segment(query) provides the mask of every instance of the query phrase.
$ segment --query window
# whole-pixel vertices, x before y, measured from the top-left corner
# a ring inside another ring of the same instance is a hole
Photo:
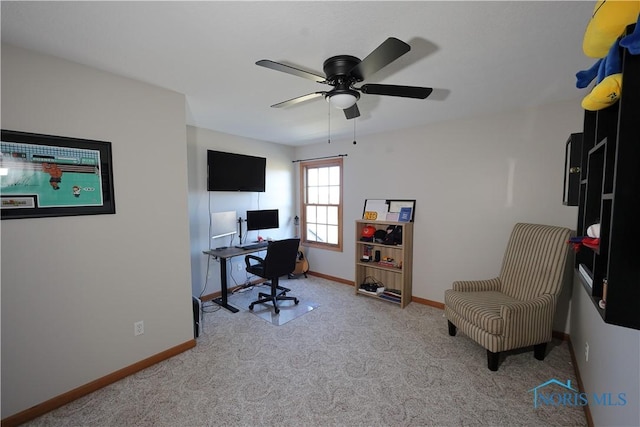
[[[302,212],[302,241],[305,245],[324,248],[333,250],[342,251],[342,178],[343,158],[303,162],[300,167]]]

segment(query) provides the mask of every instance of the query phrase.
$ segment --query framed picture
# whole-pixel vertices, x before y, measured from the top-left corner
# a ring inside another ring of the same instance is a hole
[[[399,213],[399,221],[406,222],[413,222],[414,218],[415,211],[415,207],[416,199],[412,200],[388,200],[389,208],[390,213]]]
[[[392,221],[413,222],[414,218],[416,200],[400,200],[378,199],[366,199],[363,211],[363,215],[362,219],[376,221]]]
[[[0,211],[2,219],[9,219],[104,214],[115,214],[115,207],[112,162],[111,143],[107,142],[5,130],[1,130],[0,153]]]
[[[388,204],[386,200],[382,199],[366,199],[363,211],[363,215],[362,219],[375,221],[377,220],[381,221],[385,220],[388,212]]]

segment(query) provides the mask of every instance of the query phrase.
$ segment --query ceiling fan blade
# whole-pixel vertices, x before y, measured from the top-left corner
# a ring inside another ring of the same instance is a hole
[[[324,76],[320,76],[307,71],[269,60],[260,60],[256,62],[256,66],[257,65],[274,70],[283,72],[315,81],[319,83],[324,83],[326,80]]]
[[[287,107],[325,95],[325,92],[316,92],[294,98],[275,104],[270,107],[276,108]]]
[[[425,99],[432,93],[433,89],[425,87],[403,86],[379,84],[364,84],[359,90],[363,93],[368,94],[382,95],[420,99]]]
[[[354,104],[354,105],[348,108],[343,110],[345,114],[345,116],[347,120],[359,117],[360,115],[359,108],[358,110],[357,104]]]
[[[357,78],[361,81],[366,79],[384,67],[397,59],[412,49],[408,44],[396,38],[391,37],[387,39],[350,71],[350,76],[351,75]]]

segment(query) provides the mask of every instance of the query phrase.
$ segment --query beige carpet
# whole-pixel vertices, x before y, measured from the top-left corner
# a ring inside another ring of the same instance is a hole
[[[223,309],[205,314],[205,326],[195,348],[147,369],[28,423],[33,426],[421,426],[547,426],[576,426],[587,425],[582,408],[560,407],[542,407],[534,409],[531,389],[552,378],[577,384],[566,342],[555,342],[548,346],[548,355],[543,362],[535,360],[532,351],[510,352],[503,356],[498,372],[490,372],[486,366],[486,351],[460,333],[455,338],[448,335],[446,321],[441,310],[413,303],[402,309],[395,305],[353,294],[353,287],[311,277],[307,279],[283,280],[283,285],[292,288],[291,294],[318,303],[319,307],[278,327],[244,310],[235,314]],[[231,304],[238,295],[230,296]]]

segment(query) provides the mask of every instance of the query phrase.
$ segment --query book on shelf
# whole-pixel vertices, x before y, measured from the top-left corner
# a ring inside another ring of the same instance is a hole
[[[412,218],[412,213],[413,209],[410,207],[403,207],[400,209],[398,221],[403,222],[411,222]]]
[[[383,292],[382,294],[378,295],[379,298],[394,302],[399,303],[401,302],[401,298],[396,296],[391,296]]]
[[[392,261],[379,261],[377,264],[381,266],[393,268],[397,267],[396,266],[396,264]]]
[[[590,273],[587,268],[584,264],[580,264],[578,269],[580,274],[585,282],[589,287],[592,287],[592,284],[593,280]]]
[[[359,289],[359,292],[370,295],[378,296],[384,292],[385,290],[385,288],[383,287],[379,287],[375,290],[377,291],[369,291],[362,288]]]

